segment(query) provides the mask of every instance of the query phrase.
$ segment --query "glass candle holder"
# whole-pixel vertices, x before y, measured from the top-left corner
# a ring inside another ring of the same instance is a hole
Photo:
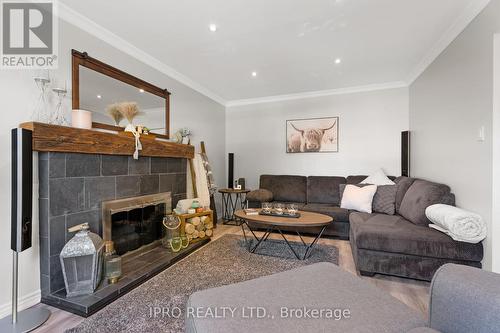
[[[272,209],[272,207],[271,203],[267,202],[263,202],[262,204],[262,208],[263,212],[268,214],[271,213]]]
[[[287,207],[287,214],[291,216],[293,216],[297,214],[298,210],[298,205],[296,204],[289,204]]]
[[[278,215],[282,215],[283,213],[283,204],[279,203],[275,203],[277,204],[274,204],[274,213]]]

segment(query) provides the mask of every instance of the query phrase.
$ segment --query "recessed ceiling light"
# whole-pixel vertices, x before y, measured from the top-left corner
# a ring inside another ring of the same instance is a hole
[[[335,64],[339,64],[343,61],[339,58],[335,59]]]
[[[215,24],[210,24],[209,26],[209,30],[212,32],[216,32],[217,30],[217,25]]]
[[[138,90],[142,93],[144,93],[144,89],[140,89]]]
[[[257,72],[254,71],[251,73],[252,77],[256,77],[257,76]]]
[[[97,98],[100,99],[103,97],[101,95],[97,95]]]

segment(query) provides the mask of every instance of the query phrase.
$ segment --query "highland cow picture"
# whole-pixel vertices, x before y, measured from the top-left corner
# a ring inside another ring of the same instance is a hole
[[[287,153],[302,153],[325,152],[338,152],[338,129],[339,117],[331,117],[327,118],[299,119],[286,120],[286,139]]]

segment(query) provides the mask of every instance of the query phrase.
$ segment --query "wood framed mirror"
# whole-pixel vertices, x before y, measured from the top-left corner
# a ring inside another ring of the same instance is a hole
[[[92,127],[120,132],[124,130],[124,126],[115,123],[106,111],[107,107],[112,104],[122,102],[137,102],[141,114],[134,121],[135,125],[147,126],[156,137],[167,139],[170,137],[170,92],[145,81],[89,56],[86,52],[72,51],[72,108],[91,111],[93,120]]]

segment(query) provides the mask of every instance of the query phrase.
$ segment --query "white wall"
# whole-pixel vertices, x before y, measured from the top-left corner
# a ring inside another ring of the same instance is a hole
[[[493,123],[493,196],[492,200],[493,208],[492,221],[499,221],[500,217],[500,34],[496,34],[494,40],[494,100]],[[492,223],[492,270],[496,272],[500,273],[500,223]]]
[[[175,131],[181,127],[188,127],[193,131],[192,141],[199,149],[199,140],[205,140],[207,147],[208,155],[211,160],[215,178],[219,184],[223,184],[225,169],[224,159],[225,153],[225,108],[221,105],[119,51],[85,32],[64,22],[60,22],[59,61],[59,69],[51,72],[51,76],[68,83],[71,87],[71,48],[87,52],[92,56],[161,87],[167,88],[171,93],[171,130]],[[33,80],[34,72],[23,70],[1,70],[0,75],[0,110],[2,110],[2,120],[0,124],[0,152],[4,157],[0,162],[0,196],[0,210],[4,215],[0,222],[1,229],[0,238],[0,262],[2,266],[0,273],[0,310],[0,316],[8,315],[10,308],[11,260],[10,239],[10,129],[29,119],[37,97],[37,91]],[[34,184],[34,204],[33,247],[20,255],[20,291],[21,305],[26,306],[36,303],[39,299],[38,224],[38,184]],[[68,111],[71,104],[68,97],[66,104]]]
[[[427,69],[410,87],[410,129],[412,133],[411,164],[412,176],[424,178],[448,184],[456,195],[458,206],[480,213],[487,222],[491,233],[485,242],[485,257],[483,262],[485,269],[492,269],[492,241],[491,237],[492,219],[492,149],[493,71],[493,34],[500,31],[500,0],[493,0],[485,9]],[[478,141],[478,132],[483,125],[485,129],[485,142]]]
[[[390,175],[400,175],[400,132],[408,129],[408,90],[404,88],[387,90],[320,97],[231,107],[226,110],[226,151],[235,153],[235,178],[242,177],[246,178],[250,188],[257,188],[260,174],[333,175],[343,176],[357,174],[367,174],[381,167]],[[286,154],[285,121],[291,119],[327,117],[339,115],[339,153]]]

